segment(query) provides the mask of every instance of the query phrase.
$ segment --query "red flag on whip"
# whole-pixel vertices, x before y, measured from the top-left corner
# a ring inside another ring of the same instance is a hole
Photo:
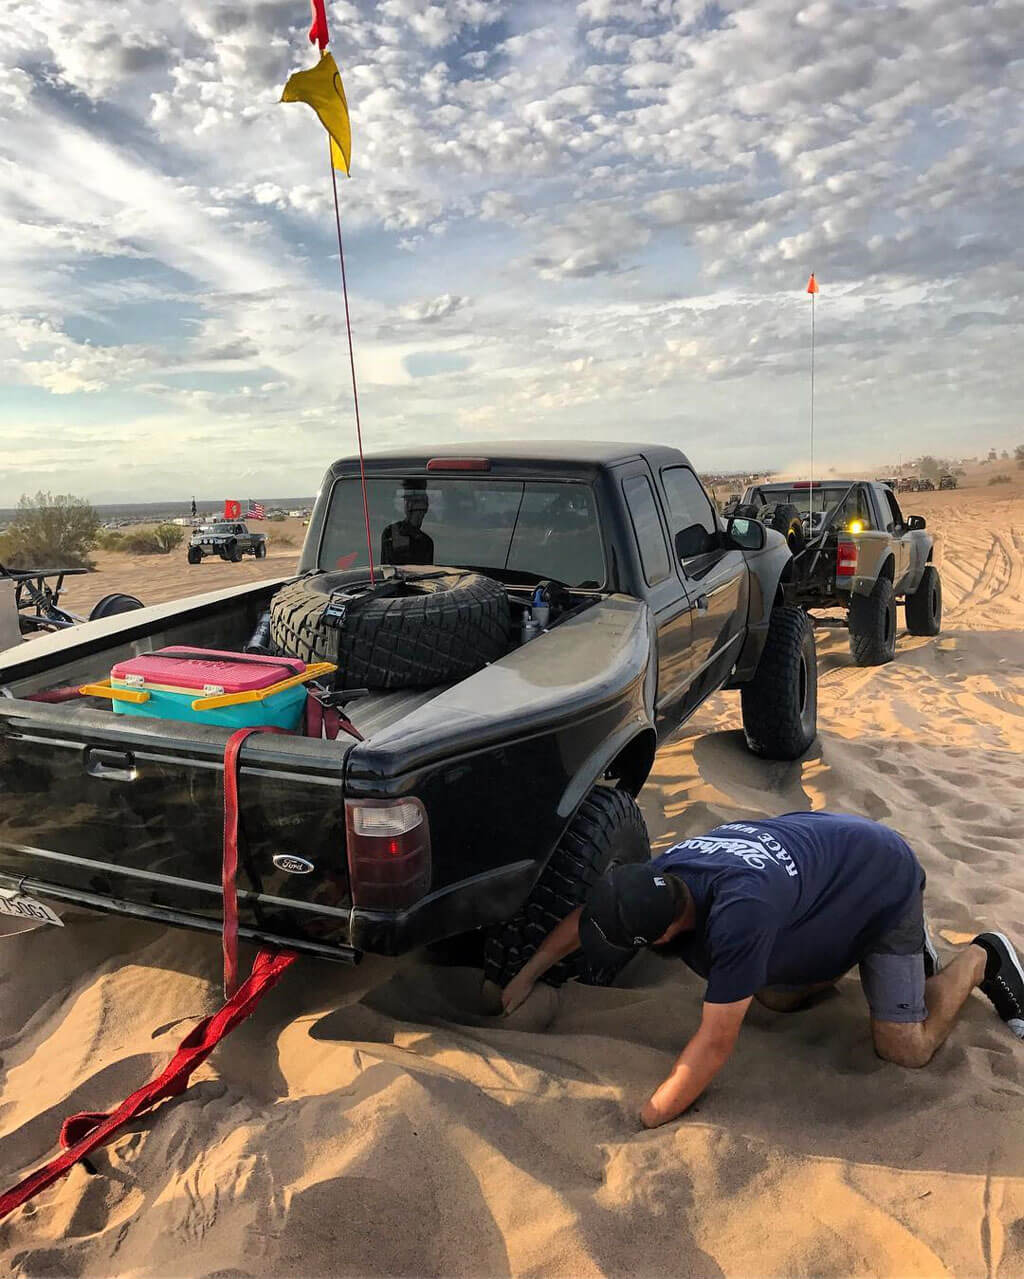
[[[309,42],[318,44],[321,55],[330,40],[325,9],[325,0],[310,0],[312,15],[312,24],[309,31]]]
[[[809,278],[806,290],[807,294],[816,294],[820,291],[814,273],[812,272]]]
[[[324,0],[310,0],[313,22],[309,32],[310,43],[318,43],[321,55],[319,64],[310,70],[297,72],[290,77],[282,94],[282,102],[305,102],[314,109],[329,136],[329,169],[332,187],[345,315],[364,514],[370,581],[375,582],[375,569],[364,459],[359,405],[339,203],[335,170],[340,168],[347,176],[350,172],[351,133],[347,102],[339,71],[332,55],[324,51],[329,39]]]

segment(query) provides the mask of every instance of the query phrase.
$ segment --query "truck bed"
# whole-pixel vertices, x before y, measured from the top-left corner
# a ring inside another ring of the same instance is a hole
[[[425,935],[440,936],[507,916],[540,871],[535,849],[550,849],[581,798],[566,789],[583,758],[636,734],[648,694],[643,679],[651,642],[644,605],[613,595],[457,685],[356,697],[344,708],[367,740],[323,740],[287,735],[257,735],[245,744],[239,786],[244,843],[238,877],[241,936],[341,959],[355,959],[359,949],[405,950]],[[221,927],[223,753],[230,730],[208,725],[114,714],[107,700],[90,698],[53,705],[26,699],[27,694],[104,679],[115,661],[173,644],[240,650],[278,583],[270,581],[147,609],[32,641],[4,654],[0,668],[0,884],[51,900],[73,902],[212,931]],[[416,915],[386,922],[352,903],[346,847],[345,798],[411,794],[421,797],[430,816],[435,886]],[[282,856],[315,861],[315,873],[290,874],[274,861]],[[472,882],[493,876],[493,889],[463,892],[468,866]]]

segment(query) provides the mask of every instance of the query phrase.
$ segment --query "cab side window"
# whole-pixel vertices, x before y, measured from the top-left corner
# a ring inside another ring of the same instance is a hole
[[[717,519],[711,503],[695,474],[687,467],[680,466],[664,469],[661,474],[669,510],[670,533],[674,544],[679,551],[681,560],[689,567],[692,562],[716,550]],[[682,540],[676,540],[682,532]]]
[[[862,486],[856,486],[846,498],[836,518],[835,526],[841,528],[848,528],[853,521],[858,521],[864,529],[869,529],[873,526],[866,492]]]
[[[894,531],[902,528],[905,523],[902,513],[894,496],[890,490],[884,490],[887,507],[887,514],[890,521],[890,531]]]
[[[624,480],[622,486],[637,542],[645,578],[649,586],[653,586],[669,577],[670,567],[663,531],[651,485],[646,476],[638,475]]]

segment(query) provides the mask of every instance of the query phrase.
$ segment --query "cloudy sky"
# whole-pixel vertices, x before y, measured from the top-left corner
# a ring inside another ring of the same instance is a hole
[[[378,4],[333,0],[327,13],[352,112],[353,174],[340,188],[366,443],[537,437],[656,439],[681,445],[702,469],[803,465],[808,447],[808,271],[818,272],[817,456],[831,464],[1010,446],[1024,439],[1021,303],[1024,217],[1024,0],[913,0],[900,6],[859,0],[581,0],[383,0]],[[105,499],[312,493],[329,458],[351,451],[354,430],[324,134],[307,107],[277,102],[289,72],[314,63],[305,0],[0,0],[0,506],[40,487]]]

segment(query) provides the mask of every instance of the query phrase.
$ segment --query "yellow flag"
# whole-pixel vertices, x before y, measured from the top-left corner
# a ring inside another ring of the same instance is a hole
[[[309,70],[295,73],[288,79],[282,94],[281,102],[304,102],[313,109],[330,136],[331,159],[335,168],[349,175],[351,154],[351,132],[347,102],[340,74],[332,54],[325,52],[317,66]]]

